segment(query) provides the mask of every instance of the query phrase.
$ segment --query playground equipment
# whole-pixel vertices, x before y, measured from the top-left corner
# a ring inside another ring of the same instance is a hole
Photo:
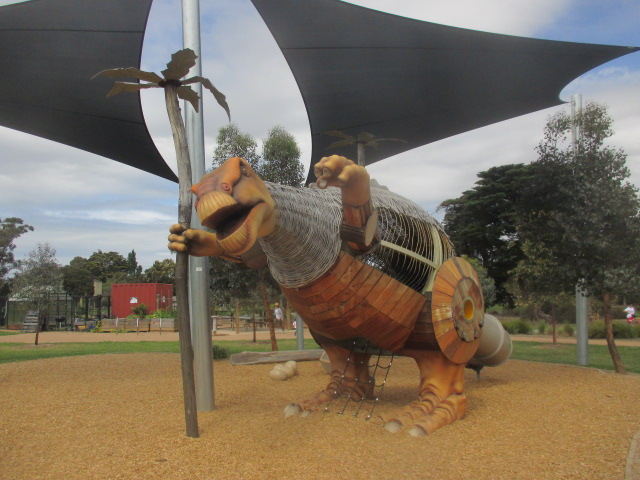
[[[413,357],[420,368],[420,399],[387,420],[386,428],[394,432],[411,425],[410,433],[416,435],[429,433],[464,416],[467,404],[464,389],[464,369],[484,341],[483,353],[500,349],[506,334],[492,322],[489,334],[485,335],[484,301],[478,276],[467,261],[454,255],[453,246],[436,221],[417,205],[371,182],[367,170],[342,156],[324,157],[315,167],[317,182],[312,188],[294,188],[263,182],[243,159],[234,156],[191,188],[197,197],[196,207],[201,223],[217,233],[171,226],[169,249],[199,256],[215,255],[232,261],[259,264],[258,257],[265,256],[271,273],[280,285],[283,293],[329,358],[332,378],[326,388],[315,395],[287,406],[284,415],[321,409],[337,396],[344,395],[353,400],[362,400],[372,393],[374,382],[366,367],[374,351]],[[482,366],[501,362],[509,355],[482,355]]]

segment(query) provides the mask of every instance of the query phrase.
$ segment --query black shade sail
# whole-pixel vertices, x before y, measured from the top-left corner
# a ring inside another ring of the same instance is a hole
[[[355,144],[327,148],[342,138],[326,134],[333,130],[355,138],[364,131],[380,139],[391,138],[396,140],[378,142],[377,148],[367,148],[366,163],[370,164],[408,150],[470,130],[563,103],[559,98],[560,91],[575,78],[595,67],[638,49],[534,39],[480,32],[409,19],[372,10],[335,0],[252,0],[276,40],[293,72],[306,106],[312,134],[312,165],[327,154],[339,154],[355,158]],[[311,165],[307,182],[315,180]]]
[[[104,69],[118,67],[139,67],[144,32],[152,0],[34,0],[28,2],[0,7],[0,125],[42,137],[106,157],[174,181],[178,180],[158,151],[145,125],[139,95],[127,94],[107,99],[106,95],[114,81],[103,77],[91,81],[92,76]]]

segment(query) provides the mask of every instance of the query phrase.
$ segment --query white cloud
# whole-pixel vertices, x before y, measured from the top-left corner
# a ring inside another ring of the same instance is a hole
[[[64,264],[77,255],[88,257],[97,249],[125,254],[135,248],[140,263],[147,267],[155,260],[171,257],[166,247],[167,228],[177,216],[177,186],[171,182],[94,155],[0,127],[0,206],[0,217],[18,216],[37,228],[17,240],[19,258],[34,248],[37,242],[49,242],[57,249],[59,261]],[[203,72],[227,96],[234,122],[258,140],[265,138],[270,128],[278,124],[294,134],[303,151],[303,161],[307,163],[312,145],[304,105],[293,77],[277,45],[249,0],[201,1]],[[433,212],[439,203],[473,187],[478,172],[495,165],[532,161],[547,117],[554,108],[449,138],[370,166],[372,176]],[[460,0],[445,2],[438,0],[353,0],[354,3],[428,21],[508,34],[586,41],[596,37],[598,43],[619,43],[622,33],[626,43],[640,44],[637,28],[619,22],[619,18],[637,16],[637,6],[626,0],[611,0],[614,17],[592,16],[583,3],[575,0],[538,0],[526,2],[507,0]],[[614,121],[615,136],[610,141],[627,152],[634,182],[640,186],[640,141],[638,115],[640,108],[640,54],[635,54],[581,77],[566,88],[563,99],[578,91],[588,99],[607,104]],[[172,53],[182,47],[180,0],[154,0],[143,52],[143,70],[161,71]],[[142,96],[145,120],[160,152],[175,171],[175,153],[161,91],[148,90]],[[218,128],[226,122],[225,114],[205,91],[205,162],[209,166]],[[570,37],[574,30],[585,38]],[[0,0],[0,6],[14,2]]]

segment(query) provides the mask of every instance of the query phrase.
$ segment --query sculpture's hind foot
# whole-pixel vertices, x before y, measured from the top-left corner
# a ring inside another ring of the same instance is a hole
[[[404,350],[402,354],[414,358],[420,369],[421,386],[419,400],[410,404],[398,413],[387,418],[384,428],[393,433],[409,427],[408,433],[415,436],[430,434],[441,427],[452,423],[464,417],[466,412],[467,400],[463,390],[464,372],[464,365],[457,365],[450,361],[440,351],[426,351]]]
[[[385,425],[385,429],[393,433],[397,432],[410,426],[408,433],[414,436],[421,436],[429,434],[440,428],[464,417],[467,403],[466,395],[462,394],[451,394],[445,399],[434,406],[434,399],[425,400],[414,402],[403,409],[398,415],[389,417]]]

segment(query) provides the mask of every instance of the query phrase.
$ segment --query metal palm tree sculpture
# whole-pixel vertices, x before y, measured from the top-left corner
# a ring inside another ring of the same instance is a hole
[[[164,88],[166,106],[172,130],[177,159],[179,183],[179,204],[178,221],[185,229],[190,227],[192,210],[191,193],[191,166],[185,128],[180,111],[179,99],[189,101],[197,113],[199,102],[199,96],[189,85],[198,82],[212,92],[219,105],[224,109],[230,120],[230,112],[224,95],[214,87],[209,79],[199,76],[194,76],[183,80],[195,64],[197,57],[192,49],[184,49],[173,54],[171,60],[162,72],[162,77],[152,72],[146,72],[133,67],[108,69],[98,73],[95,77],[102,75],[112,78],[131,77],[150,83],[127,82],[117,81],[106,97],[110,97],[123,92],[132,93],[151,88]],[[186,252],[178,252],[176,259],[176,271],[175,276],[180,326],[180,338],[182,373],[185,409],[186,430],[189,437],[199,437],[196,408],[195,387],[193,368],[193,350],[191,340],[190,315],[188,301],[188,256]]]

